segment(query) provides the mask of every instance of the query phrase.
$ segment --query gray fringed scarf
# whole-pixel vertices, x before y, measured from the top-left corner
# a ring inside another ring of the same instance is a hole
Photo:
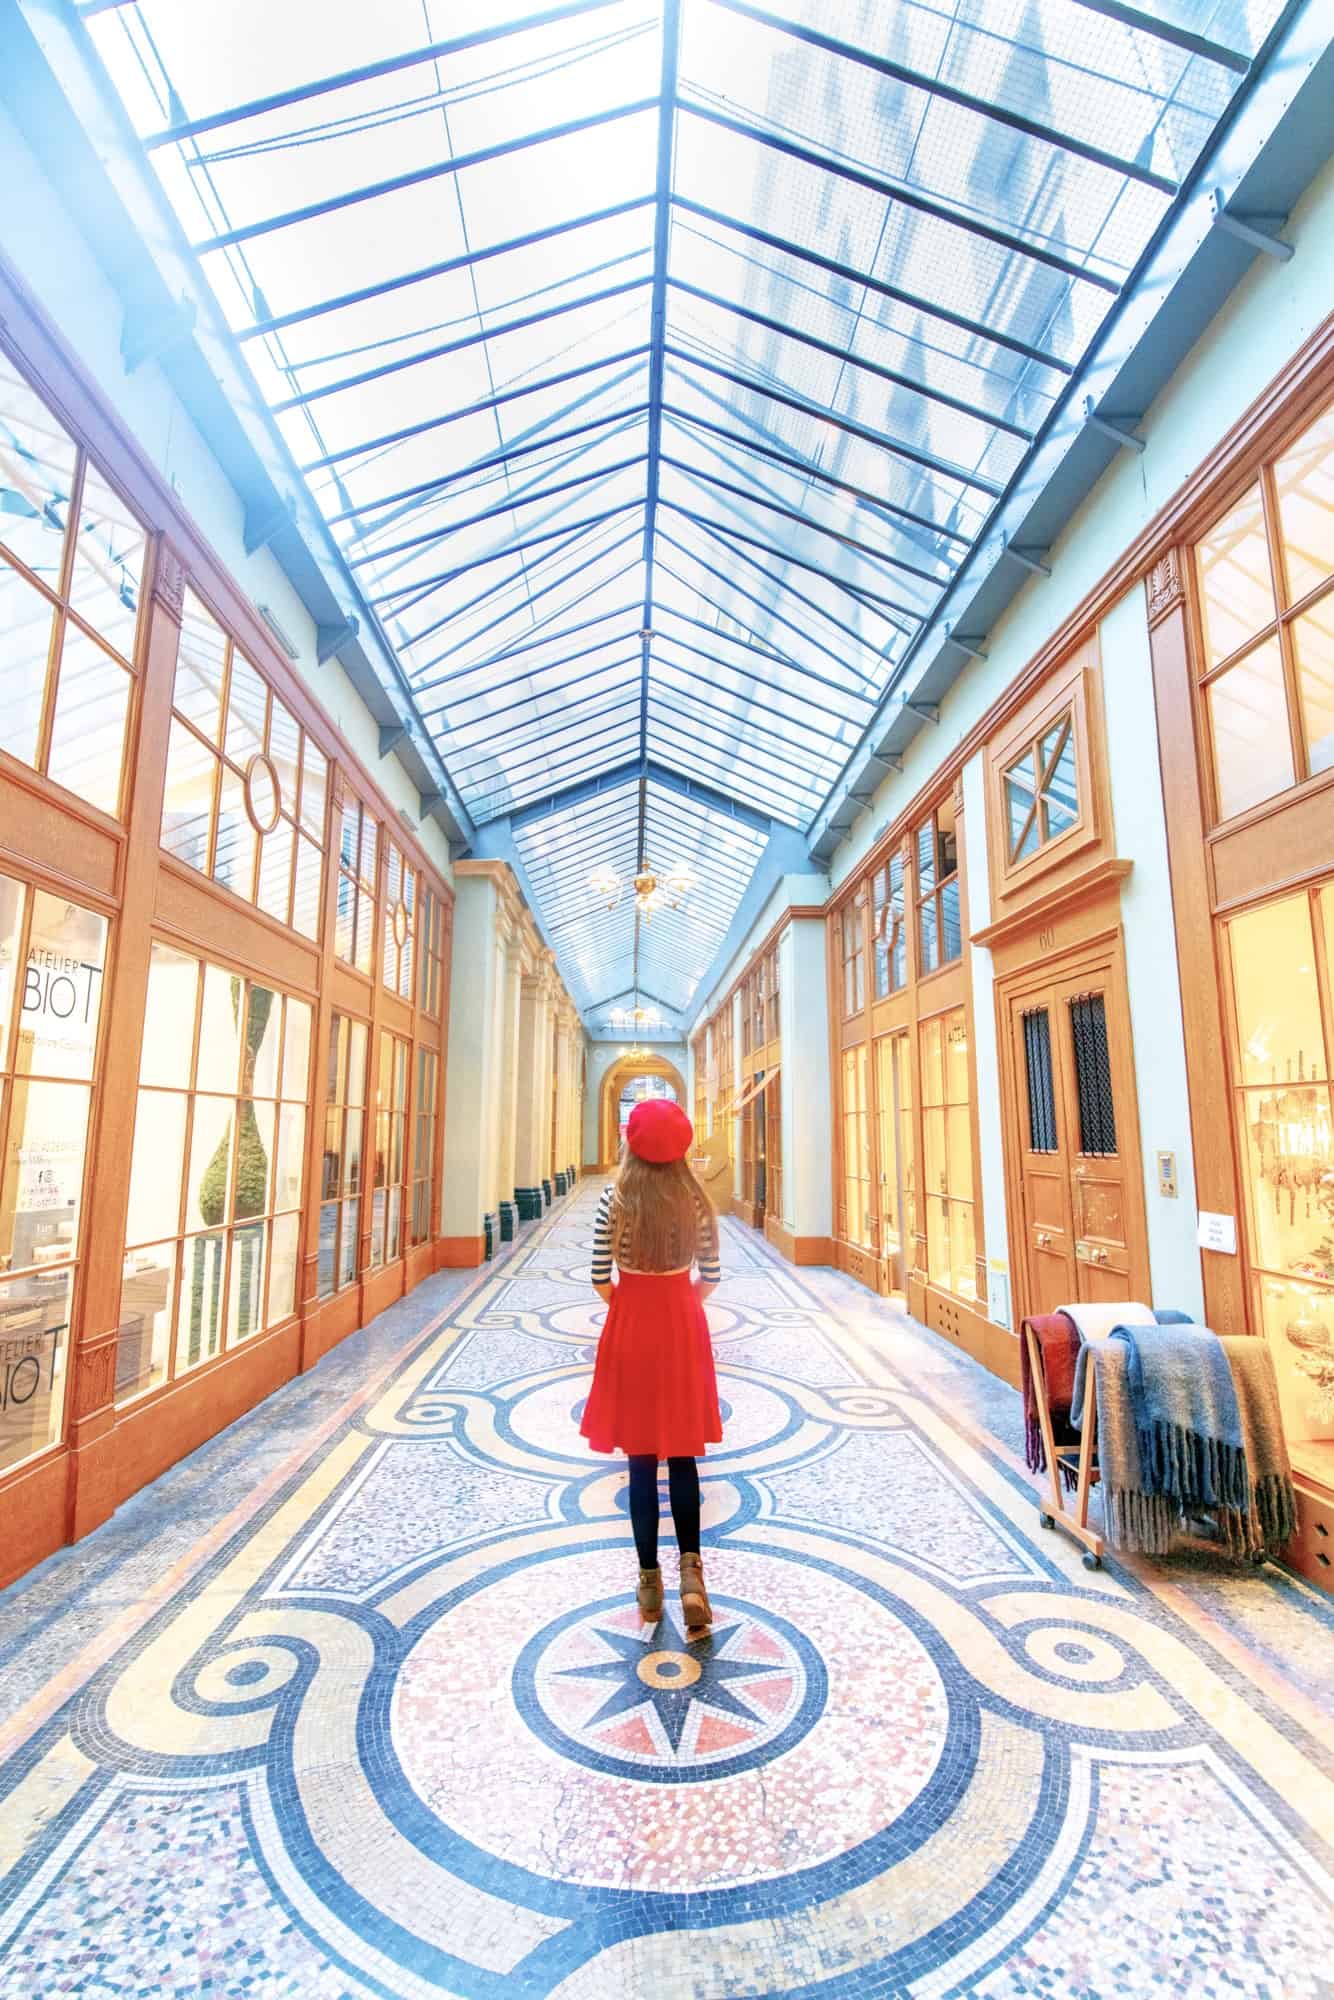
[[[1251,1503],[1250,1483],[1240,1411],[1229,1361],[1216,1335],[1199,1325],[1117,1327],[1112,1337],[1128,1347],[1127,1376],[1146,1491],[1167,1497],[1181,1514],[1226,1513],[1249,1517]]]

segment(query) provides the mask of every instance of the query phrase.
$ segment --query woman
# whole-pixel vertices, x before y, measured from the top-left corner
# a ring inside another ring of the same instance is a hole
[[[592,1275],[594,1289],[609,1307],[580,1429],[596,1452],[624,1451],[629,1461],[629,1507],[640,1569],[637,1599],[644,1623],[657,1624],[664,1600],[658,1557],[658,1462],[668,1460],[671,1510],[679,1548],[682,1615],[689,1635],[700,1636],[712,1623],[700,1552],[700,1487],[696,1459],[723,1436],[711,1342],[702,1302],[720,1282],[717,1218],[684,1158],[693,1140],[693,1126],[678,1104],[648,1099],[631,1112],[616,1183],[605,1190],[596,1213]],[[614,1260],[619,1282],[611,1283]]]

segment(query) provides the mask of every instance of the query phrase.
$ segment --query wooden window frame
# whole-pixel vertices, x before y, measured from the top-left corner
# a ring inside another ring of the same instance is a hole
[[[368,978],[376,977],[376,955],[379,937],[379,909],[380,860],[384,837],[378,818],[355,789],[344,785],[341,800],[336,801],[338,841],[336,859],[338,882],[333,944],[335,958]],[[346,882],[351,905],[352,953],[350,957],[340,949],[338,912]],[[350,865],[343,855],[349,816],[356,813],[355,850]],[[369,875],[365,870],[367,828],[374,843]],[[367,963],[361,963],[361,942],[364,935],[368,941]]]
[[[864,1015],[867,1003],[866,954],[866,923],[867,883],[863,879],[851,896],[840,905],[836,913],[839,944],[839,995],[841,1016],[845,1022]],[[850,930],[854,925],[855,931],[850,945]]]
[[[911,839],[915,961],[917,979],[921,981],[946,973],[963,961],[967,942],[964,917],[964,858],[955,797],[953,789],[936,799],[924,816],[919,816],[913,826]],[[949,958],[938,954],[936,964],[928,968],[922,942],[922,913],[929,905],[934,907],[938,953],[944,948],[943,898],[945,891],[952,882],[958,885],[959,923],[959,950]],[[940,840],[939,815],[944,808],[954,815],[954,867],[948,875],[940,876]],[[929,825],[931,831],[934,879],[930,887],[922,890],[920,837]]]
[[[117,479],[109,474],[55,407],[50,397],[8,346],[0,341],[0,352],[75,452],[62,539],[58,581],[55,588],[25,564],[5,539],[3,514],[0,518],[0,565],[10,569],[50,607],[52,616],[35,753],[32,762],[7,751],[17,769],[37,776],[58,789],[63,798],[77,799],[80,811],[120,826],[126,816],[132,747],[136,741],[153,566],[157,556],[154,534]],[[129,678],[114,808],[102,808],[73,791],[49,771],[67,632],[71,626],[128,674]],[[100,633],[72,603],[75,564],[83,517],[83,501],[90,467],[119,500],[144,534],[132,645],[126,654]]]
[[[915,960],[912,950],[911,927],[908,923],[909,887],[911,880],[911,858],[906,845],[899,845],[889,852],[870,877],[873,955],[872,1000],[879,1002],[905,991],[911,982]],[[893,913],[893,865],[899,865],[901,906],[897,918]],[[894,976],[894,949],[900,939],[903,945],[903,975],[897,981]],[[879,969],[883,962],[886,969],[885,992],[880,992]],[[881,879],[886,887],[883,899],[878,895]]]
[[[1334,766],[1312,772],[1300,697],[1300,674],[1293,636],[1295,625],[1326,600],[1334,600],[1334,572],[1298,598],[1291,599],[1287,556],[1277,492],[1276,467],[1328,413],[1328,403],[1305,415],[1280,446],[1270,449],[1241,485],[1230,488],[1227,499],[1193,535],[1188,551],[1190,617],[1195,667],[1193,694],[1208,832],[1239,829],[1261,819],[1302,792],[1334,784]],[[1208,698],[1209,688],[1276,638],[1279,646],[1289,747],[1294,775],[1292,783],[1224,818],[1220,810],[1218,776]],[[1199,552],[1208,535],[1257,487],[1260,491],[1266,551],[1274,593],[1276,613],[1227,656],[1212,665],[1208,661],[1204,613],[1205,594]]]
[[[421,871],[400,843],[387,830],[381,844],[381,870],[382,948],[380,981],[387,991],[410,1004],[414,998],[420,902]],[[393,897],[396,869],[398,896]]]

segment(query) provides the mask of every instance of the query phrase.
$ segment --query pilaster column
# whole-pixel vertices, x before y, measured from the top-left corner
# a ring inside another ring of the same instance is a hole
[[[550,1093],[548,1069],[548,997],[541,972],[522,977],[519,1006],[514,1199],[520,1221],[535,1219],[542,1211],[542,1140],[546,1125],[542,1108]]]

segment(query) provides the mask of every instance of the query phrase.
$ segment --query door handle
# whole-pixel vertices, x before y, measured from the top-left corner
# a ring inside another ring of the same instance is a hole
[[[1051,1247],[1051,1237],[1048,1232],[1038,1231],[1036,1234],[1036,1246],[1043,1249]]]

